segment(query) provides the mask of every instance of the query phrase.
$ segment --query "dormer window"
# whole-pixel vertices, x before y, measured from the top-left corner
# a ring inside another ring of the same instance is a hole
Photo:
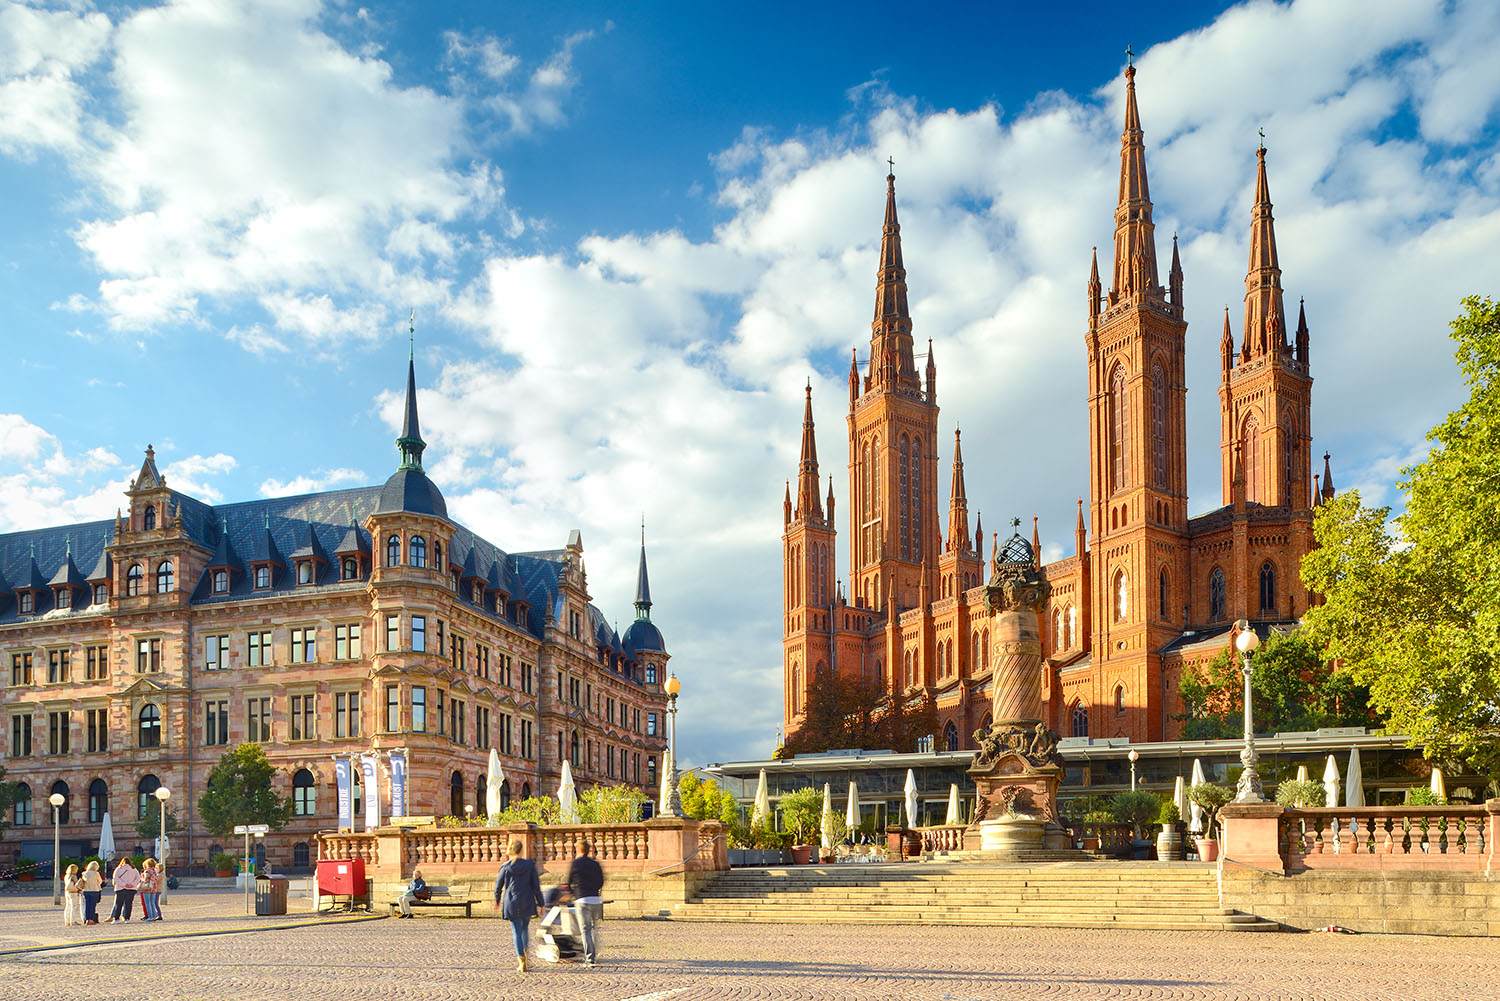
[[[144,511],[143,518],[143,526],[144,530],[153,530],[156,528],[157,518],[156,511],[154,506],[147,506]]]
[[[211,580],[211,589],[213,594],[223,594],[228,592],[229,588],[229,573],[225,570],[215,570],[212,575]]]
[[[67,587],[63,587],[56,591],[55,607],[59,609],[69,608],[71,604],[71,588]]]
[[[175,579],[173,563],[169,560],[160,562],[156,570],[156,594],[169,594],[174,588]]]
[[[427,549],[425,539],[421,536],[414,536],[410,540],[408,558],[409,566],[423,568],[427,566]]]
[[[309,560],[298,561],[297,568],[298,585],[306,585],[314,582],[313,561]]]
[[[254,585],[257,590],[265,590],[270,588],[271,584],[271,571],[269,565],[260,565],[255,568],[254,575]]]
[[[34,596],[32,592],[28,591],[23,591],[18,593],[18,609],[21,614],[32,614],[34,611]]]
[[[341,562],[341,580],[346,581],[350,581],[357,580],[359,576],[359,563],[357,559],[353,557],[345,557]]]
[[[483,589],[482,585],[475,583],[472,588],[473,602],[477,605],[483,605]]]
[[[140,594],[144,578],[144,571],[140,564],[132,564],[126,574],[126,590],[127,596],[136,596]]]
[[[108,588],[107,584],[100,583],[93,585],[93,602],[96,604],[103,604],[108,602]]]

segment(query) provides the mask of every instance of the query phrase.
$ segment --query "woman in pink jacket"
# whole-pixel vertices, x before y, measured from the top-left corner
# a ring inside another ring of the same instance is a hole
[[[158,921],[162,919],[160,908],[160,899],[162,874],[155,859],[144,859],[140,873],[139,892],[145,921]]]
[[[124,857],[113,873],[112,880],[114,891],[114,903],[109,923],[129,922],[134,899],[139,885],[140,875],[128,857]]]

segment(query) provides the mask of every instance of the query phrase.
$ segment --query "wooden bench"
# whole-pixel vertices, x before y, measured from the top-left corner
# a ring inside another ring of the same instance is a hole
[[[412,908],[430,907],[448,907],[452,908],[463,907],[466,917],[472,917],[472,908],[476,902],[467,898],[467,888],[459,888],[455,894],[448,886],[428,885],[427,889],[431,895],[431,899],[426,900],[416,899],[411,902]],[[399,897],[388,902],[391,916],[399,914]]]

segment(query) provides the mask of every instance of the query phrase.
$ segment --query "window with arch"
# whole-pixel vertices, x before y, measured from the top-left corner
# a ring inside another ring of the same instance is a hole
[[[215,570],[212,574],[212,593],[219,594],[227,593],[229,586],[229,573],[225,570]]]
[[[910,489],[910,440],[904,435],[899,444],[898,475],[899,544],[901,557],[905,559],[911,558],[911,535],[910,531],[911,513],[908,502]]]
[[[978,670],[980,662],[980,634],[977,630],[972,633],[971,656],[971,673]]]
[[[1061,606],[1053,609],[1052,622],[1052,637],[1054,649],[1064,649],[1067,647],[1063,611]]]
[[[988,630],[986,628],[981,635],[981,646],[982,662],[981,666],[982,670],[988,670],[990,666],[990,647]]]
[[[501,809],[505,810],[510,807],[512,794],[509,779],[502,781],[500,793]]]
[[[920,436],[913,437],[910,470],[911,490],[909,508],[911,513],[912,541],[912,560],[923,560],[922,507],[922,444]]]
[[[138,748],[155,748],[161,745],[161,718],[159,708],[154,704],[147,703],[140,711],[138,717]]]
[[[161,784],[158,778],[153,774],[148,773],[142,777],[138,784],[137,811],[137,820],[144,820],[147,816],[149,811],[155,804],[155,793]]]
[[[1112,473],[1112,491],[1118,491],[1128,486],[1128,424],[1126,378],[1123,366],[1117,366],[1111,377],[1109,395],[1109,418],[1110,466]]]
[[[433,545],[433,567],[441,572],[444,568],[443,557],[443,548],[440,540],[434,540]]]
[[[800,666],[794,662],[791,673],[792,688],[791,697],[793,714],[801,714],[803,706],[802,699],[803,685],[802,674]]]
[[[464,816],[463,805],[463,797],[464,787],[462,774],[455,770],[450,777],[450,816],[460,817]]]
[[[425,539],[421,536],[412,536],[408,545],[408,562],[411,567],[425,568],[427,564],[427,548]]]
[[[297,842],[293,848],[293,866],[296,868],[306,868],[310,867],[310,849],[307,842]]]
[[[131,565],[126,574],[126,596],[140,595],[144,579],[144,571],[139,563]]]
[[[397,566],[401,564],[401,543],[399,535],[393,534],[389,536],[386,545],[386,566]]]
[[[154,530],[157,525],[157,513],[154,505],[146,507],[143,513],[143,526],[145,530]]]
[[[1124,571],[1117,571],[1112,583],[1112,604],[1115,621],[1124,621],[1127,617],[1129,608],[1128,593],[1128,578]]]
[[[947,661],[945,645],[940,641],[937,646],[937,666],[939,677],[946,677],[947,665]]]
[[[578,731],[572,730],[569,745],[569,760],[576,765],[579,759],[579,750],[580,744]]]
[[[1089,737],[1089,715],[1087,706],[1080,700],[1074,702],[1071,714],[1071,735],[1075,737]]]
[[[16,798],[13,810],[13,824],[18,827],[31,825],[32,821],[31,791],[28,783],[20,782],[15,787]]]
[[[1075,648],[1078,642],[1077,633],[1077,612],[1076,607],[1070,604],[1067,609],[1067,645],[1069,649]]]
[[[1170,596],[1168,572],[1163,568],[1160,573],[1159,582],[1159,616],[1165,620],[1170,618],[1169,608]]]
[[[532,795],[531,787],[529,781],[527,782],[523,782],[522,791],[522,800],[530,799]]]
[[[1262,612],[1273,612],[1276,608],[1277,603],[1276,590],[1276,572],[1273,565],[1268,561],[1262,564],[1259,574],[1259,594],[1260,602],[1259,607]]]
[[[156,592],[160,594],[170,593],[174,587],[175,577],[173,563],[169,560],[164,560],[157,565],[156,572]]]
[[[353,557],[344,557],[341,562],[341,580],[346,581],[350,581],[358,579],[359,573],[359,564],[357,559]]]
[[[1222,620],[1226,613],[1226,583],[1224,573],[1220,567],[1215,567],[1210,576],[1209,589],[1210,618],[1214,621]]]
[[[1242,465],[1247,501],[1260,501],[1262,497],[1260,486],[1259,447],[1259,430],[1257,416],[1252,413],[1246,417],[1243,425],[1242,442]]]
[[[93,823],[102,823],[103,816],[108,810],[108,795],[107,786],[102,778],[96,778],[90,784],[88,790],[88,822]]]
[[[1161,489],[1167,488],[1167,385],[1165,373],[1159,360],[1153,364],[1151,376],[1152,386],[1152,473],[1155,486]]]
[[[261,565],[256,567],[255,572],[255,589],[260,590],[270,589],[271,584],[271,568],[267,565]]]
[[[1122,685],[1117,685],[1114,691],[1114,697],[1115,713],[1117,716],[1124,715],[1125,711],[1125,691]]]
[[[950,752],[959,750],[959,737],[957,728],[953,722],[951,721],[945,724],[943,732],[945,749]]]
[[[53,783],[49,795],[60,795],[64,798],[62,805],[57,808],[57,815],[58,823],[66,825],[69,821],[70,799],[70,791],[66,781],[58,780]]]
[[[295,772],[292,779],[293,805],[293,814],[297,816],[310,816],[314,814],[316,809],[316,789],[314,777],[309,769],[301,768]]]

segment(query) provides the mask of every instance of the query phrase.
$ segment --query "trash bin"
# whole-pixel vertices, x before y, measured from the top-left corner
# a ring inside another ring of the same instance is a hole
[[[287,911],[287,880],[286,876],[270,875],[256,875],[255,912],[259,916],[274,915],[285,915]]]

